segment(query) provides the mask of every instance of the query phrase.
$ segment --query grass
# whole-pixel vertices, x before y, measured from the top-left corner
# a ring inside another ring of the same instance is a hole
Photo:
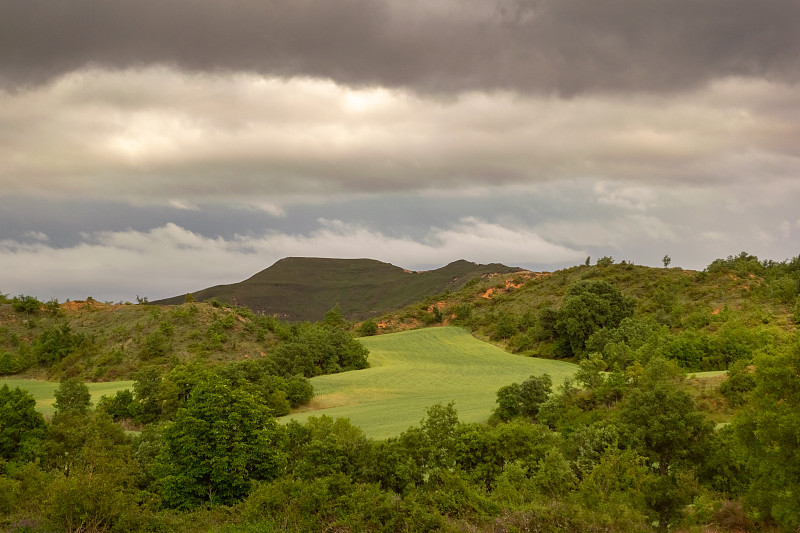
[[[16,387],[29,391],[36,400],[36,407],[41,413],[47,417],[51,416],[55,413],[55,409],[53,405],[55,401],[54,393],[59,385],[58,383],[39,380],[21,379],[0,379],[0,387],[7,385],[12,389]],[[118,390],[132,389],[133,381],[113,381],[115,382],[87,383],[92,400],[92,404],[96,406],[102,396],[113,396]]]
[[[460,328],[441,327],[395,333],[360,339],[370,351],[370,369],[317,377],[312,379],[316,395],[307,411],[290,415],[281,419],[304,421],[310,416],[328,415],[336,418],[345,417],[358,426],[371,438],[381,439],[396,436],[425,417],[426,407],[453,401],[462,422],[483,422],[488,419],[495,404],[496,393],[499,388],[514,382],[522,382],[531,375],[551,374],[555,388],[575,372],[577,366],[566,362],[525,357],[510,354],[495,346],[476,339]]]

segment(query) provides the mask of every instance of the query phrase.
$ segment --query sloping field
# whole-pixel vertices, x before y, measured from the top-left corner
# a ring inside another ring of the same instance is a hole
[[[55,401],[54,393],[60,384],[52,382],[37,380],[13,379],[0,379],[0,387],[7,384],[11,389],[18,388],[28,390],[37,402],[36,407],[44,416],[52,416],[55,411],[53,404]],[[92,403],[95,407],[102,396],[113,396],[119,390],[128,389],[132,389],[133,385],[133,381],[114,381],[116,382],[86,383],[91,395]]]
[[[442,327],[409,331],[360,339],[370,351],[370,369],[312,378],[316,396],[310,404],[311,411],[293,414],[281,419],[303,421],[310,416],[328,415],[335,418],[344,417],[363,429],[367,436],[379,439],[395,436],[413,425],[418,425],[428,406],[454,401],[461,422],[481,422],[487,420],[495,404],[496,390],[513,382],[522,382],[531,375],[551,374],[555,388],[576,371],[576,365],[559,361],[531,358],[510,354],[495,346],[478,340],[460,328]]]

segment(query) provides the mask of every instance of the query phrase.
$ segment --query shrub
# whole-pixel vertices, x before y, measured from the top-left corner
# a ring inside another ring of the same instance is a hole
[[[39,311],[44,304],[36,298],[32,296],[20,295],[12,299],[12,308],[17,312],[23,312],[29,314],[33,314]]]
[[[378,330],[378,326],[377,322],[373,319],[368,319],[361,324],[359,328],[359,335],[364,336],[373,336],[377,334]]]
[[[53,326],[43,331],[33,344],[32,349],[33,354],[38,362],[46,364],[53,364],[63,359],[69,355],[83,343],[88,340],[83,334],[77,333],[73,333],[68,323],[64,323],[59,326]]]

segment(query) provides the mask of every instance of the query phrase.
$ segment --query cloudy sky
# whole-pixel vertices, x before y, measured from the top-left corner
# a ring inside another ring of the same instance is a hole
[[[779,261],[800,254],[800,11],[797,0],[73,0],[0,0],[0,293],[67,299],[133,300],[137,294],[154,299],[244,279],[285,256],[370,257],[412,269],[437,268],[459,258],[549,271],[606,255],[656,267],[667,253],[675,266],[702,269],[714,259],[744,251]]]

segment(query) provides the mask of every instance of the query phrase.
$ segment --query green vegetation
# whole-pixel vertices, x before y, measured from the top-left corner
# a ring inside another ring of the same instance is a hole
[[[476,340],[460,328],[430,328],[360,339],[370,351],[370,368],[362,371],[316,377],[311,380],[316,394],[310,406],[317,410],[291,415],[285,419],[302,421],[319,414],[347,418],[372,438],[385,438],[394,436],[420,420],[429,406],[453,401],[463,421],[484,422],[490,417],[496,390],[511,381],[518,381],[533,375],[549,374],[557,385],[578,370],[575,365],[563,362],[515,356],[487,343]]]
[[[469,280],[461,289],[430,297],[368,326],[348,324],[344,307],[330,308],[321,323],[287,323],[219,303],[184,303],[177,307],[33,304],[22,297],[0,304],[0,363],[32,377],[50,376],[61,383],[25,382],[49,388],[52,415],[42,417],[33,394],[8,385],[0,388],[0,528],[15,531],[208,531],[226,533],[272,531],[619,532],[678,531],[690,533],[747,531],[794,532],[800,528],[798,455],[800,346],[796,320],[800,258],[775,264],[744,253],[714,262],[702,273],[671,268],[647,269],[609,258],[549,275],[522,273]],[[132,385],[96,400],[89,397],[98,368],[134,379]],[[277,423],[276,417],[293,408],[305,409]],[[366,334],[361,345],[350,334],[356,329]],[[462,326],[422,328],[439,323]]]
[[[714,262],[703,272],[685,271],[678,268],[653,268],[633,265],[624,261],[616,264],[609,256],[599,259],[596,266],[581,265],[550,274],[521,272],[474,280],[459,291],[438,295],[380,318],[382,332],[396,331],[438,322],[465,327],[477,337],[491,341],[514,353],[536,356],[579,360],[597,352],[608,370],[616,364],[623,368],[637,358],[644,365],[653,352],[678,361],[686,371],[725,370],[736,361],[749,361],[759,353],[787,345],[796,326],[794,316],[800,290],[800,256],[783,262],[765,261],[744,253]]]
[[[273,361],[272,373],[290,377],[296,374],[311,376],[367,367],[367,353],[348,330],[349,325],[343,318],[335,324],[287,323],[270,316],[260,316],[243,307],[228,307],[218,303],[187,303],[172,307],[149,305],[109,304],[87,301],[56,305],[57,313],[52,313],[41,307],[33,311],[15,311],[12,304],[0,304],[0,375],[56,380],[77,377],[85,381],[103,381],[130,378],[143,366],[158,367],[162,373],[180,364],[196,363],[209,366],[222,365],[230,362],[263,359]]]

